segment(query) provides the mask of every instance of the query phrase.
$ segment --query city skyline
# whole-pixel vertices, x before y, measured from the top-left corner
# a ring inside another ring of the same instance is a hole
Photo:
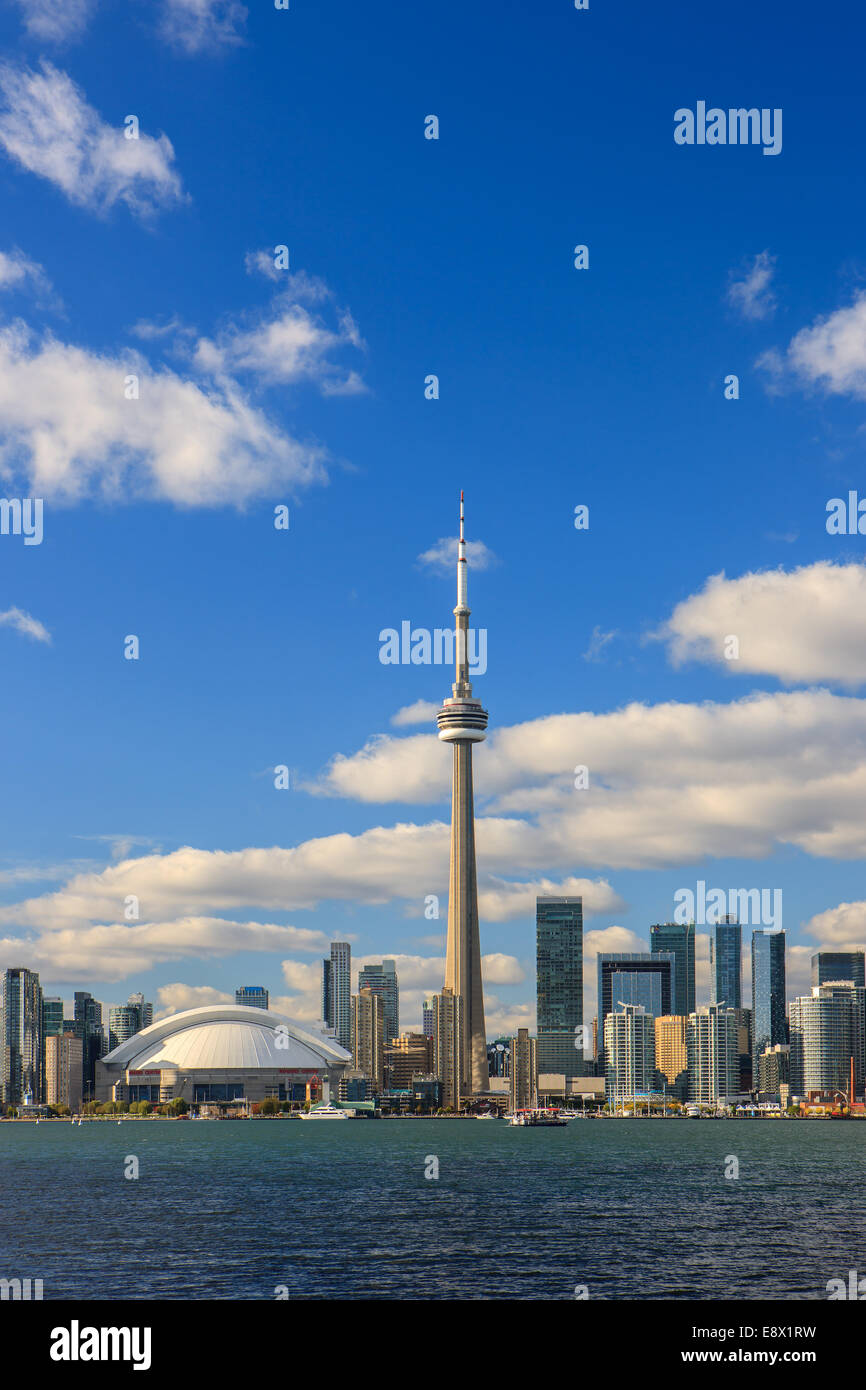
[[[420,14],[400,13],[371,54],[363,16],[250,12],[238,33],[167,34],[153,22],[120,26],[98,5],[83,33],[43,43],[7,5],[0,31],[9,62],[0,96],[0,167],[7,220],[0,261],[7,501],[43,498],[42,538],[0,533],[5,579],[0,628],[8,718],[0,871],[0,956],[35,968],[52,995],[88,988],[108,1004],[141,987],[159,1012],[232,997],[239,980],[265,978],[273,999],[302,1020],[320,1016],[320,961],[331,940],[350,942],[354,964],[396,959],[409,1026],[444,976],[450,776],[430,723],[442,693],[443,662],[383,661],[383,632],[435,632],[453,579],[453,501],[462,485],[472,501],[468,547],[486,647],[472,684],[497,721],[473,765],[488,1035],[534,1026],[535,896],[583,897],[588,1015],[598,953],[649,950],[649,926],[674,918],[677,892],[704,884],[783,893],[789,999],[808,986],[810,955],[866,940],[860,783],[866,762],[859,514],[863,316],[859,186],[846,175],[857,117],[855,60],[819,33],[812,54],[781,52],[771,16],[753,16],[748,51],[702,16],[584,14],[541,0],[531,16],[444,12],[431,33]],[[785,112],[782,152],[677,145],[673,113],[712,94],[727,108],[734,66],[758,107]],[[69,115],[76,181],[61,174],[38,139],[45,108]],[[525,100],[512,110],[488,74],[490,48],[526,56]],[[150,158],[121,178],[89,157],[98,142]],[[707,927],[696,928],[697,999],[708,999]],[[411,84],[394,77],[406,50],[418,54]],[[283,119],[237,121],[267,100]],[[832,52],[836,81],[811,71]],[[843,502],[856,525],[829,529]],[[635,237],[635,203],[654,208]]]

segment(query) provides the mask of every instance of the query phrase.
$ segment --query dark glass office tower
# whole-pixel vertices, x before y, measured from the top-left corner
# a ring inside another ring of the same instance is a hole
[[[863,951],[841,952],[821,951],[811,957],[811,982],[813,987],[835,982],[850,981],[856,986],[862,987],[866,986],[866,955]]]
[[[598,1048],[600,1068],[599,1074],[604,1074],[606,1063],[603,1042],[606,1016],[621,1004],[640,1005],[654,1017],[671,1015],[676,958],[673,954],[629,953],[606,953],[598,955]]]
[[[662,924],[655,924],[650,927],[650,943],[652,955],[671,954],[675,955],[674,985],[672,993],[671,1012],[675,1015],[689,1015],[695,1011],[695,923],[684,924],[669,922]]]
[[[784,930],[755,929],[752,937],[751,958],[752,980],[753,1070],[753,1086],[759,1075],[759,1059],[766,1047],[788,1042],[785,1002],[786,988],[785,953],[786,938]]]
[[[569,1077],[583,1074],[584,1049],[577,1046],[576,1030],[583,1024],[583,940],[582,899],[578,897],[538,897],[536,902],[537,956],[537,1065],[539,1073],[556,1073]]]
[[[94,1098],[95,1066],[103,1051],[102,1024],[102,1006],[89,992],[82,991],[74,993],[74,1021],[75,1035],[83,1041],[83,1094],[85,1102]]]
[[[710,938],[710,964],[711,998],[713,1003],[723,1003],[729,1008],[742,1009],[742,930],[739,922],[727,915],[723,920],[715,924]]]

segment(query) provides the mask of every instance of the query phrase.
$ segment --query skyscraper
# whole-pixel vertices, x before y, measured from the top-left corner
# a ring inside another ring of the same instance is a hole
[[[655,924],[650,926],[650,945],[652,954],[673,954],[675,958],[673,997],[671,1007],[675,1015],[686,1016],[695,1010],[695,923],[668,922],[663,924]]]
[[[350,1050],[352,1029],[351,1018],[351,947],[349,943],[341,942],[332,942],[327,972],[323,974],[323,1002],[325,994],[325,983],[327,979],[327,999],[329,1011],[325,1021],[330,1028],[334,1029],[339,1043]]]
[[[45,1063],[46,1079],[45,1100],[46,1104],[65,1105],[75,1112],[81,1109],[83,1077],[83,1041],[69,1030],[47,1036],[45,1040]]]
[[[530,1037],[528,1029],[519,1027],[516,1037],[511,1040],[509,1075],[510,1079],[510,1099],[512,1111],[534,1107],[537,1102],[537,1080],[538,1072],[536,1039]]]
[[[710,969],[711,1003],[724,1003],[727,1007],[738,1009],[742,1007],[742,930],[738,920],[726,915],[722,920],[714,924],[710,940]]]
[[[790,1068],[792,1093],[804,1098],[811,1092],[848,1092],[851,1058],[855,1057],[855,1086],[859,1093],[861,1083],[857,1073],[863,990],[856,986],[819,985],[812,988],[811,996],[798,997],[791,1001],[790,1018],[791,1029]]]
[[[699,1008],[688,1018],[687,1041],[690,1100],[700,1104],[721,1104],[735,1097],[739,1092],[739,1059],[736,1010],[714,1003]]]
[[[445,988],[462,999],[462,1038],[464,1083],[470,1092],[487,1091],[489,1082],[487,1060],[477,894],[472,766],[472,744],[484,740],[489,714],[473,696],[469,677],[467,575],[463,498],[461,493],[457,570],[457,591],[455,643],[456,676],[452,697],[445,699],[437,717],[440,740],[453,743],[452,804],[449,897],[445,979]]]
[[[667,1016],[654,1018],[655,1036],[656,1068],[659,1080],[667,1095],[685,1100],[688,1094],[687,1016]]]
[[[6,969],[2,982],[2,998],[0,1002],[0,1043],[2,1047],[2,1071],[0,1075],[3,1103],[16,1106],[26,1095],[35,1103],[42,1102],[44,1069],[42,992],[38,974],[24,968]]]
[[[126,1005],[112,1006],[109,1010],[109,1049],[112,1050],[153,1023],[153,1005],[145,1001],[142,993],[130,994]]]
[[[43,1031],[45,1037],[63,1035],[63,999],[55,996],[51,997],[43,996]]]
[[[362,988],[357,996],[351,997],[351,1048],[354,1068],[368,1076],[373,1084],[374,1095],[383,1089],[384,1069],[384,1007],[382,998],[371,989]]]
[[[537,963],[537,1051],[539,1072],[561,1074],[569,1077],[583,1074],[583,1049],[578,1047],[577,1029],[583,1025],[583,958],[582,901],[581,897],[537,897],[536,902]]]
[[[672,953],[604,953],[598,955],[598,1043],[602,1076],[606,1072],[605,1045],[605,1022],[608,1014],[619,1006],[628,1004],[641,1005],[653,1018],[671,1014],[676,958]]]
[[[863,951],[841,952],[821,951],[811,956],[811,983],[813,987],[827,983],[848,980],[860,987],[866,986],[866,955]]]
[[[785,931],[757,928],[753,931],[751,951],[752,993],[752,1028],[753,1086],[759,1077],[759,1058],[768,1046],[788,1042],[786,1012]]]
[[[395,961],[391,959],[386,959],[379,963],[370,963],[359,971],[359,990],[368,988],[381,997],[383,1009],[385,1046],[389,1046],[399,1035],[399,985]]]
[[[634,1103],[637,1096],[645,1095],[654,1089],[655,1065],[655,1020],[642,1005],[628,1003],[614,1009],[606,1016],[604,1030],[604,1047],[606,1062],[606,1092],[609,1104],[618,1109],[625,1102]]]
[[[432,998],[434,1027],[433,1039],[434,1071],[442,1085],[442,1104],[455,1110],[459,1109],[465,1086],[462,1070],[462,1064],[465,1057],[462,997],[454,995],[447,987]]]
[[[265,1010],[269,1008],[269,994],[267,989],[261,986],[245,986],[235,990],[235,1003],[242,1006],[259,1008]]]
[[[75,1034],[81,1039],[83,1047],[83,1084],[84,1100],[93,1099],[96,1061],[102,1054],[103,1043],[102,1034],[102,1005],[87,991],[77,991],[74,995],[74,1024]]]

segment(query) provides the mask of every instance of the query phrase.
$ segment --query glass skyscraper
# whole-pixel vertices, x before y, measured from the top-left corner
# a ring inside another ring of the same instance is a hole
[[[686,1016],[695,1011],[695,923],[663,923],[650,926],[650,939],[651,953],[655,955],[671,954],[675,956],[674,984],[671,1011],[673,1015]]]
[[[576,1032],[583,1024],[583,938],[582,899],[578,897],[539,897],[536,902],[537,954],[537,1064],[539,1073],[556,1073],[567,1077],[582,1075],[584,1053]]]
[[[856,986],[862,987],[866,986],[866,955],[863,951],[841,952],[821,951],[811,957],[811,983],[813,988],[827,983],[850,981]]]
[[[767,1047],[779,1043],[787,1043],[785,947],[786,939],[784,930],[769,930],[757,928],[753,931],[751,953],[752,995],[752,1027],[753,1085],[759,1074],[759,1058]]]
[[[730,1008],[740,1009],[742,1005],[742,927],[734,918],[727,916],[714,925],[710,940],[710,968],[711,1002],[723,1004]]]
[[[399,986],[394,959],[385,959],[380,963],[370,963],[359,971],[359,991],[366,988],[371,990],[380,997],[383,1009],[384,1041],[385,1046],[389,1046],[399,1035]]]
[[[3,1102],[7,1105],[17,1105],[27,1096],[35,1103],[41,1103],[43,1096],[44,1062],[43,1003],[39,975],[24,968],[6,969],[2,979],[2,995],[0,999],[0,1042],[2,1046],[0,1081]]]
[[[641,1005],[653,1018],[672,1014],[671,1006],[676,958],[672,953],[607,953],[598,955],[598,1040],[602,1075],[606,1066],[604,1051],[604,1026],[608,1013],[622,1005]]]
[[[323,999],[325,991],[325,977],[327,981],[328,1006],[329,1012],[326,1021],[330,1028],[334,1029],[339,1043],[348,1050],[351,1050],[352,1027],[351,1020],[351,947],[349,943],[332,941],[327,973],[323,980]]]

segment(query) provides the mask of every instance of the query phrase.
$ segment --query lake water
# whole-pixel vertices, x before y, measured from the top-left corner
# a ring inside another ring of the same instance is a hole
[[[420,1120],[311,1122],[283,1121],[0,1124],[0,1276],[44,1279],[44,1298],[269,1299],[282,1284],[292,1299],[574,1299],[576,1285],[586,1285],[591,1299],[827,1299],[826,1282],[855,1268],[866,1276],[866,1124],[851,1122],[681,1121],[582,1121],[560,1129],[521,1129],[494,1122]],[[123,1177],[128,1155],[138,1158],[138,1180]],[[424,1178],[431,1156],[438,1159],[439,1179]],[[739,1178],[725,1178],[730,1155],[739,1163]]]

